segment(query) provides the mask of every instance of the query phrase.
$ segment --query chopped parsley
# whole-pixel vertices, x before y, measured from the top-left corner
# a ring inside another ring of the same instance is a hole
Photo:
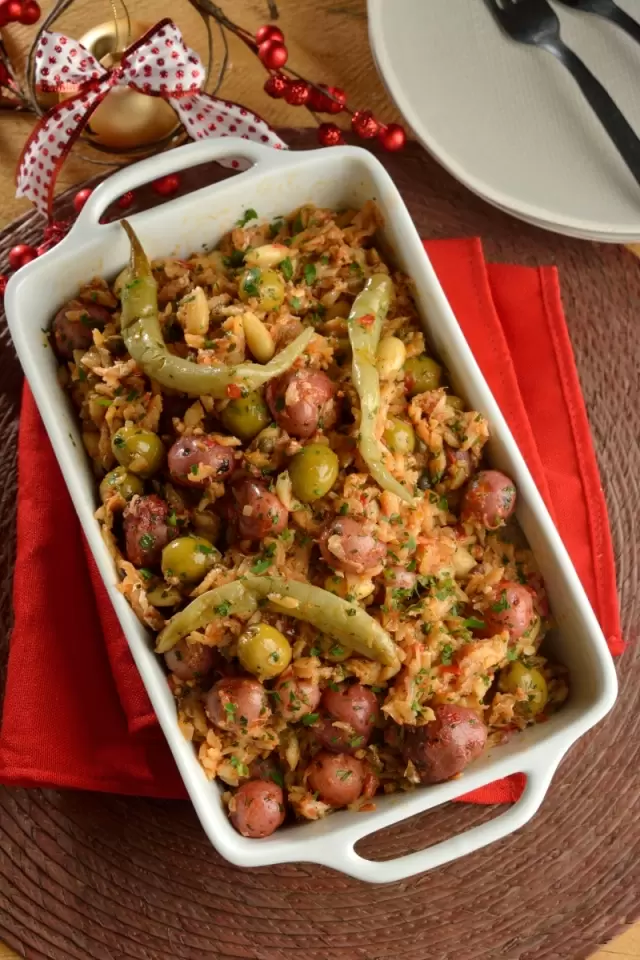
[[[231,609],[231,605],[229,601],[225,601],[220,604],[214,607],[214,612],[219,616],[223,617],[227,616]]]
[[[146,580],[150,580],[153,576],[153,572],[147,568],[139,568],[139,574]]]
[[[236,221],[236,226],[240,227],[244,227],[249,221],[254,219],[258,219],[258,213],[253,209],[249,207],[244,213],[243,217]]]
[[[155,537],[149,534],[143,534],[139,539],[139,543],[140,547],[144,550],[148,550],[152,549],[155,543]]]
[[[272,239],[276,237],[278,233],[283,229],[284,223],[283,219],[278,219],[270,224],[269,228],[270,238]]]
[[[304,228],[300,214],[298,213],[295,218],[291,226],[292,232],[294,235],[301,232]]]
[[[306,264],[304,268],[304,275],[305,281],[310,287],[315,282],[316,278],[316,267],[312,264]]]
[[[210,546],[203,543],[199,543],[196,547],[196,552],[198,552],[206,555],[210,555],[214,553],[214,548]]]
[[[293,276],[293,266],[290,257],[286,257],[280,264],[280,268],[283,275],[286,281],[290,281]]]
[[[237,771],[240,776],[249,776],[249,770],[247,766],[239,760],[237,756],[232,755],[230,759],[231,764]]]
[[[452,644],[445,644],[441,651],[441,660],[442,664],[447,665],[451,665],[454,650]]]
[[[518,653],[516,649],[511,647],[507,649],[507,659],[510,661],[514,661],[518,659]]]
[[[237,710],[237,704],[229,702],[224,704],[224,709],[227,714],[232,718],[234,717]]]
[[[308,713],[301,718],[302,722],[305,726],[310,726],[317,722],[319,718],[319,713]]]
[[[510,608],[510,604],[507,598],[506,590],[502,590],[499,600],[491,605],[491,610],[497,613],[502,612]]]
[[[311,657],[316,657],[320,655],[321,651],[320,647],[316,646],[312,646],[314,647],[311,647],[309,653]]]
[[[231,268],[235,269],[241,267],[244,263],[245,251],[234,249],[230,256],[222,258],[225,267]]]
[[[297,296],[293,296],[290,301],[292,308],[297,311],[301,310],[302,303],[301,299]]]
[[[336,772],[337,777],[344,782],[349,779],[352,775],[352,771],[344,769],[338,769]]]
[[[260,268],[254,267],[248,270],[244,278],[242,286],[244,291],[250,296],[259,296],[259,285],[261,274]]]
[[[471,617],[464,620],[463,623],[464,627],[470,629],[482,629],[485,625],[484,621],[474,617]]]

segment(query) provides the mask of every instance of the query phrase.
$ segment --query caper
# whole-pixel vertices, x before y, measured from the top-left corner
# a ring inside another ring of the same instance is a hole
[[[294,496],[303,503],[310,503],[326,495],[333,486],[337,478],[339,470],[339,461],[335,453],[327,445],[312,443],[302,448],[292,459],[289,466],[289,474],[291,479]]]
[[[391,452],[402,454],[409,454],[413,452],[415,448],[415,432],[413,426],[408,421],[395,417],[390,417],[384,433],[384,441]]]
[[[413,357],[407,360],[404,365],[405,381],[409,395],[412,397],[418,394],[433,390],[440,386],[442,375],[442,368],[435,360],[423,354],[417,357]]]
[[[268,679],[279,675],[287,668],[291,660],[292,654],[290,643],[282,633],[268,624],[262,622],[252,626],[241,635],[237,644],[237,654],[241,664],[247,671],[260,679]]]
[[[500,689],[506,693],[516,694],[519,690],[525,693],[527,700],[520,702],[525,714],[535,716],[543,711],[547,703],[548,697],[548,690],[545,678],[538,669],[526,666],[522,661],[517,660],[501,671],[499,683]]]
[[[123,466],[119,466],[105,475],[100,485],[99,489],[101,500],[106,503],[112,497],[119,494],[124,500],[128,501],[135,495],[141,495],[145,489],[142,480],[134,474],[127,471]]]
[[[165,450],[162,442],[156,434],[133,425],[125,425],[116,432],[112,439],[112,450],[115,457],[121,465],[131,472],[148,479],[159,470],[165,458]]]
[[[262,270],[258,267],[251,267],[241,274],[238,287],[238,295],[242,301],[247,302],[252,299],[257,299],[259,309],[269,311],[278,308],[284,300],[285,290],[284,282],[280,274],[271,269]]]
[[[220,414],[220,419],[225,428],[233,435],[245,442],[252,440],[256,435],[270,423],[271,417],[262,395],[255,390],[246,395],[231,400]]]
[[[220,554],[208,540],[199,536],[184,536],[171,541],[163,548],[161,565],[164,577],[170,583],[194,583],[203,579],[206,574],[219,558]]]

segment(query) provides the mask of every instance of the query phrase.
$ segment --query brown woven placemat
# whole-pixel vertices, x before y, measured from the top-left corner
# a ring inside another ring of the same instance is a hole
[[[306,863],[245,871],[230,866],[211,849],[188,803],[139,800],[71,792],[0,789],[0,938],[29,960],[232,960],[581,960],[640,915],[640,826],[635,809],[639,789],[640,659],[634,645],[618,661],[621,695],[613,714],[574,748],[559,770],[540,813],[527,828],[482,852],[405,883],[373,887]],[[564,239],[529,227],[485,205],[449,177],[414,143],[401,154],[381,156],[404,196],[423,237],[482,234],[488,259],[532,264],[555,263],[561,268],[564,303],[587,403],[611,517],[618,567],[625,636],[631,640],[640,620],[638,508],[640,465],[638,435],[640,264],[624,249]],[[21,376],[0,316],[0,649],[6,659],[15,517],[15,445]],[[396,826],[361,845],[363,854],[382,860],[414,850],[495,815],[491,808],[451,804]],[[13,244],[37,239],[37,217],[28,215],[0,234],[0,264]],[[291,146],[313,146],[313,134],[284,132]],[[209,168],[194,175],[200,183],[220,176]]]

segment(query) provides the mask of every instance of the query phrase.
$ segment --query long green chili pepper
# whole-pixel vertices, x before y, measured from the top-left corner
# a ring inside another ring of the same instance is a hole
[[[360,400],[361,413],[358,448],[372,475],[380,487],[395,494],[408,503],[413,503],[412,497],[408,490],[395,479],[384,464],[382,447],[376,436],[376,422],[380,407],[380,382],[376,362],[376,352],[380,338],[383,320],[388,311],[393,287],[390,277],[385,274],[375,274],[370,277],[361,293],[356,297],[348,319],[348,329],[352,350],[352,379]]]
[[[254,391],[270,380],[286,372],[305,350],[313,335],[313,328],[307,328],[298,337],[267,364],[242,363],[234,366],[219,364],[199,364],[169,353],[163,338],[157,311],[157,285],[152,273],[148,259],[139,240],[127,221],[123,220],[122,225],[131,241],[131,262],[128,281],[123,286],[121,293],[122,308],[121,326],[124,343],[130,355],[148,376],[164,386],[192,395],[210,395],[217,398],[227,398],[229,387],[240,387],[243,391]]]
[[[249,591],[240,579],[208,591],[191,602],[185,609],[174,615],[157,637],[156,653],[165,653],[188,634],[203,627],[216,617],[235,615],[248,618],[257,610],[258,604],[255,595]]]
[[[183,637],[207,624],[216,616],[232,614],[249,615],[258,608],[261,599],[270,609],[310,623],[320,631],[340,641],[361,655],[390,667],[400,667],[397,646],[381,625],[358,606],[340,598],[330,592],[306,583],[277,577],[245,576],[240,580],[205,593],[172,618],[159,636],[156,651],[162,653],[170,649]]]

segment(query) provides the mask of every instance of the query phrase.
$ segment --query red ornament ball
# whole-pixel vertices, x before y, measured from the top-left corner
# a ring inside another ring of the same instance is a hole
[[[284,42],[284,35],[280,29],[273,25],[269,24],[260,27],[257,31],[255,37],[257,44],[260,45],[267,41],[272,40],[282,43]]]
[[[27,2],[23,4],[21,13],[18,19],[21,24],[26,25],[34,25],[40,19],[41,11],[39,4],[34,0],[27,0]]]
[[[309,103],[310,108],[320,113],[338,114],[343,110],[346,102],[346,92],[340,88],[328,86],[321,84],[320,89],[312,88]]]
[[[393,123],[381,128],[379,134],[379,140],[384,149],[391,152],[403,149],[406,143],[406,134],[404,128],[398,124]]]
[[[318,128],[318,141],[323,146],[332,146],[344,143],[342,132],[336,124],[332,123],[323,123]]]
[[[135,197],[133,191],[128,191],[120,197],[117,201],[117,206],[121,209],[127,209],[134,203]]]
[[[73,206],[77,214],[80,213],[93,191],[89,188],[85,188],[78,191],[73,198]]]
[[[33,246],[26,244],[18,244],[11,249],[9,253],[9,264],[13,270],[17,270],[38,257],[37,251]]]
[[[288,89],[289,83],[288,79],[283,75],[278,72],[271,74],[264,84],[264,90],[269,96],[275,99],[280,99],[284,97]]]
[[[0,15],[4,23],[17,22],[23,14],[23,5],[21,0],[7,0],[9,1],[3,4],[0,10]]]
[[[158,179],[152,183],[152,187],[155,192],[161,196],[170,196],[177,192],[180,186],[180,177],[176,174],[170,174]]]
[[[8,276],[4,274],[0,274],[0,299],[4,297],[4,295],[8,281]]]
[[[375,137],[379,133],[380,126],[370,110],[355,111],[352,117],[352,129],[359,137],[367,139]]]
[[[300,106],[304,105],[308,102],[310,94],[310,85],[304,81],[300,80],[289,83],[285,93],[285,99],[288,104],[295,106]]]
[[[286,64],[288,57],[288,52],[286,46],[279,41],[273,40],[267,40],[258,47],[258,55],[265,66],[272,70],[279,70]]]

